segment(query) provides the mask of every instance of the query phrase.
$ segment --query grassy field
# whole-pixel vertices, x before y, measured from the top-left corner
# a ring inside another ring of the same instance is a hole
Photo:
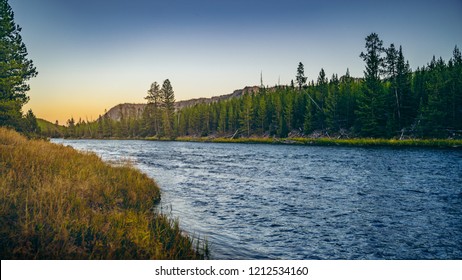
[[[320,138],[275,138],[255,137],[245,138],[247,137],[233,139],[231,138],[219,138],[197,137],[178,137],[176,141],[195,142],[228,143],[268,144],[278,144],[301,145],[324,146],[350,146],[371,147],[375,146],[380,147],[432,147],[443,148],[462,149],[462,140],[442,139],[404,139],[406,140],[388,139],[358,138],[348,139]]]
[[[201,259],[208,255],[208,249],[184,234],[179,228],[177,221],[173,221],[167,216],[154,210],[155,205],[160,199],[160,190],[154,181],[128,165],[112,166],[104,162],[96,154],[76,152],[73,148],[52,144],[46,141],[28,140],[16,132],[0,127],[0,259]]]

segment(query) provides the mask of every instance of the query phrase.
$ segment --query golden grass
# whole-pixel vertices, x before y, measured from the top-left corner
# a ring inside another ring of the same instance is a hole
[[[397,139],[387,139],[365,138],[341,139],[319,138],[315,139],[305,138],[291,138],[291,140],[298,144],[312,145],[331,146],[373,146],[396,147],[422,147],[455,148],[462,148],[462,140],[444,139],[405,139],[401,140]]]
[[[0,259],[198,259],[208,255],[207,250],[197,251],[198,241],[193,241],[180,230],[177,222],[173,221],[167,216],[154,210],[154,206],[160,199],[160,190],[154,181],[130,166],[110,166],[94,154],[77,152],[72,148],[36,140],[28,140],[16,132],[0,127]]]
[[[277,144],[300,145],[323,146],[348,146],[371,147],[375,146],[390,147],[426,147],[441,148],[462,149],[462,140],[446,139],[404,139],[406,140],[390,139],[362,138],[343,139],[325,138],[306,138],[302,137],[294,138],[279,138],[257,137],[245,137],[233,139],[231,138],[219,138],[197,137],[177,137],[176,141],[193,142],[231,143],[260,144]]]

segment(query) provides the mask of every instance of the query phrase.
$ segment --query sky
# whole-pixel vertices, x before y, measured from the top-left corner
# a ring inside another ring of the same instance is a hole
[[[23,28],[21,34],[39,75],[31,80],[30,100],[23,110],[32,109],[37,117],[62,124],[68,119],[96,120],[105,111],[120,103],[142,103],[152,82],[157,81],[160,85],[166,78],[171,81],[177,101],[226,94],[246,86],[259,85],[261,75],[266,86],[289,84],[295,77],[298,63],[302,62],[309,81],[316,80],[322,67],[329,77],[335,73],[341,76],[349,69],[352,76],[363,77],[364,64],[359,55],[364,49],[365,37],[373,32],[377,33],[387,47],[391,44],[402,45],[404,54],[413,69],[428,63],[434,54],[450,60],[455,45],[462,47],[462,0],[417,1],[395,0],[380,1],[240,0],[164,0],[68,0],[8,0],[15,14],[15,22]]]

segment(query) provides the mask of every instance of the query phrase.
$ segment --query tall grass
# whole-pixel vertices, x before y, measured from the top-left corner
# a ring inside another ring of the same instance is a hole
[[[324,146],[350,146],[371,147],[375,146],[392,147],[428,147],[441,148],[462,149],[462,140],[446,139],[404,139],[406,140],[390,139],[364,138],[341,139],[327,138],[306,138],[302,137],[294,138],[279,138],[257,137],[227,138],[188,137],[177,137],[176,141],[193,142],[202,142],[225,143],[237,143],[260,144],[278,144],[301,145]]]
[[[36,140],[28,140],[17,133],[0,127],[0,259],[194,259],[207,257],[208,252],[199,248],[198,241],[194,241],[180,230],[177,221],[173,221],[166,215],[155,211],[155,205],[160,199],[160,190],[154,181],[130,166],[110,166],[94,154],[77,152],[72,148]]]
[[[331,146],[372,146],[405,147],[428,147],[451,148],[462,148],[462,140],[444,139],[406,139],[402,140],[394,139],[361,138],[345,139],[317,138],[318,139],[302,138],[292,138],[291,140],[298,144],[310,145]]]

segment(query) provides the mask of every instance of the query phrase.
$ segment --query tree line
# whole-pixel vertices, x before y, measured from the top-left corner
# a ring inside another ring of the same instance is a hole
[[[298,64],[295,80],[291,81],[290,85],[269,87],[261,85],[258,92],[248,93],[238,98],[234,98],[211,103],[203,103],[175,110],[173,88],[167,79],[161,88],[156,82],[152,84],[146,97],[148,104],[141,118],[128,117],[115,121],[103,116],[93,123],[79,123],[73,127],[69,124],[66,131],[68,137],[92,137],[96,138],[113,137],[135,138],[148,136],[174,138],[178,136],[189,136],[196,137],[212,135],[226,137],[245,137],[254,136],[287,137],[292,135],[318,137],[358,137],[393,138],[462,138],[462,57],[457,45],[454,49],[452,58],[448,62],[434,57],[428,64],[412,71],[404,55],[402,46],[396,47],[393,43],[386,47],[375,32],[366,37],[365,50],[359,54],[365,63],[364,78],[352,78],[348,69],[340,78],[337,74],[327,77],[324,69],[320,69],[317,79],[307,83],[303,62]]]
[[[239,98],[200,104],[176,110],[173,87],[167,78],[161,86],[155,81],[151,86],[146,97],[148,105],[140,118],[122,115],[119,121],[112,120],[106,114],[91,122],[70,118],[64,128],[57,124],[43,126],[42,135],[51,137],[120,138],[155,137],[172,139],[178,136],[207,136],[211,135],[235,137],[244,136],[267,136],[286,137],[290,135],[316,136],[395,138],[411,137],[424,138],[462,138],[462,57],[457,45],[449,62],[435,56],[428,64],[412,71],[404,55],[402,47],[391,44],[386,48],[376,32],[366,36],[365,49],[359,56],[365,62],[364,78],[351,77],[348,70],[340,77],[336,74],[328,77],[322,68],[317,78],[307,84],[303,62],[298,64],[295,80],[285,86],[266,87],[262,84],[258,92],[246,94]],[[30,100],[26,93],[30,88],[27,82],[38,74],[32,60],[28,58],[27,49],[20,34],[22,28],[14,23],[14,14],[7,0],[0,0],[0,126],[7,126],[30,135],[41,133],[36,118],[31,110],[24,114],[21,107]]]

